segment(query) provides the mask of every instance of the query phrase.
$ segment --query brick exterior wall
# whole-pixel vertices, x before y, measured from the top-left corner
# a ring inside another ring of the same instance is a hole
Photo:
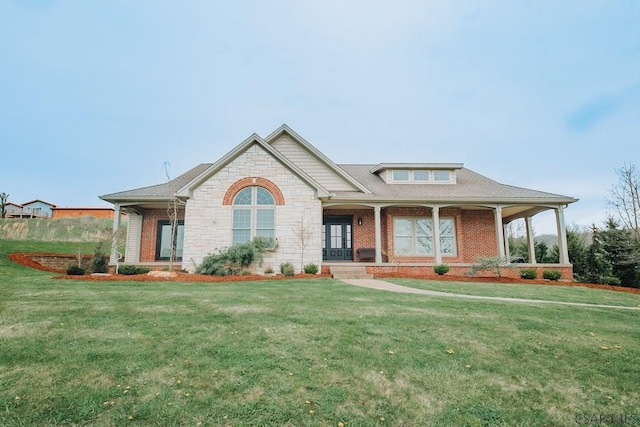
[[[170,219],[166,208],[162,209],[149,209],[142,212],[143,217],[142,226],[140,253],[140,262],[155,262],[157,239],[158,221],[163,220],[167,221]],[[178,210],[178,219],[182,221],[185,217],[184,210]]]
[[[493,210],[460,210],[460,225],[458,233],[460,243],[459,247],[462,252],[461,262],[476,262],[476,257],[495,257],[499,253],[498,249],[497,234],[495,220],[495,214]]]
[[[259,186],[268,190],[274,197],[276,205],[285,205],[284,197],[278,186],[269,180],[261,177],[246,177],[237,181],[229,187],[223,199],[223,205],[232,205],[233,200],[238,192],[247,187],[254,186]]]
[[[442,208],[439,212],[439,218],[453,218],[455,222],[456,256],[443,255],[443,263],[474,263],[477,257],[493,257],[498,255],[498,249],[494,213],[490,210],[462,210],[458,208]],[[393,218],[397,216],[408,217],[432,217],[431,208],[421,207],[390,207],[381,209],[381,228],[382,242],[381,242],[383,262],[400,263],[435,263],[435,256],[418,257],[414,256],[398,256],[394,254],[393,223]],[[353,215],[353,239],[354,261],[358,262],[357,250],[361,248],[375,248],[375,231],[374,212],[373,208],[357,209],[352,208],[346,209],[328,208],[323,211],[324,216],[337,215]],[[357,222],[358,218],[363,218],[363,226],[358,226]]]

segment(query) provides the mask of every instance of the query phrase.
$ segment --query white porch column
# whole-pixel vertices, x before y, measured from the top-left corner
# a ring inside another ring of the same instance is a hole
[[[439,215],[439,205],[432,205],[432,211],[434,242],[435,261],[436,265],[442,264],[442,258],[440,240]]]
[[[381,210],[380,206],[374,206],[374,212],[375,234],[375,263],[382,263],[381,237]]]
[[[502,222],[502,208],[500,205],[496,205],[495,212],[495,221],[497,237],[498,255],[503,260],[506,256],[505,251],[505,247],[504,230]]]
[[[114,203],[114,214],[112,232],[112,245],[110,259],[110,263],[115,263],[118,257],[117,246],[118,241],[117,236],[119,230],[120,224],[121,208],[119,203]]]
[[[556,215],[556,219],[558,238],[559,260],[560,264],[568,264],[570,263],[568,255],[568,251],[566,235],[566,229],[564,217],[564,209],[562,206],[558,206],[555,210]]]
[[[537,263],[535,255],[535,244],[533,230],[532,221],[532,217],[525,217],[525,224],[527,237],[527,241],[529,258],[528,262],[532,264],[536,264]]]
[[[510,262],[510,251],[509,240],[508,235],[509,237],[508,230],[508,224],[503,224],[503,236],[505,236],[504,241],[504,245],[505,257],[507,262]]]

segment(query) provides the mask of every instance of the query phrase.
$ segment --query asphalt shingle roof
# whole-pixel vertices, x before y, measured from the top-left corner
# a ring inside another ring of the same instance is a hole
[[[470,170],[464,167],[456,170],[456,184],[387,184],[376,174],[369,171],[377,165],[369,164],[344,164],[338,166],[372,192],[372,195],[356,191],[336,192],[334,198],[349,200],[389,201],[408,201],[433,202],[437,201],[474,202],[526,202],[571,203],[577,201],[571,197],[545,192],[502,184]],[[150,186],[104,195],[99,198],[110,202],[131,201],[170,200],[180,188],[184,187],[212,165],[209,163],[202,163],[174,179],[166,183]]]
[[[369,171],[377,165],[357,164],[340,164],[341,168],[372,191],[373,195],[367,195],[367,198],[378,200],[399,200],[446,201],[450,200],[461,201],[494,201],[498,200],[511,201],[533,201],[537,200],[561,203],[570,203],[576,200],[572,198],[556,194],[502,184],[470,170],[464,167],[456,171],[456,184],[386,184],[381,177]],[[349,199],[361,199],[364,194],[356,192],[338,192],[335,197]]]
[[[165,183],[161,184],[134,189],[100,196],[101,199],[112,202],[124,201],[163,200],[169,200],[173,198],[176,192],[194,179],[210,166],[210,163],[202,163],[181,175]]]

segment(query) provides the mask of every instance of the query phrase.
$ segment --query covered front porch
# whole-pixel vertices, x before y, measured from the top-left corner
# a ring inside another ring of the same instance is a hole
[[[330,272],[332,266],[341,266],[351,263],[364,267],[369,274],[380,275],[391,274],[417,276],[436,276],[433,267],[442,264],[450,266],[450,275],[464,275],[476,264],[479,258],[500,258],[504,266],[513,266],[504,270],[504,276],[519,277],[520,269],[536,269],[540,278],[544,270],[552,269],[561,271],[563,280],[572,280],[573,270],[568,257],[564,216],[564,205],[455,204],[378,203],[323,203],[322,251],[323,255],[323,272]],[[533,216],[550,210],[554,211],[558,238],[559,264],[540,264],[536,262],[534,246]],[[529,257],[524,263],[511,264],[507,234],[508,224],[519,219],[524,219]]]

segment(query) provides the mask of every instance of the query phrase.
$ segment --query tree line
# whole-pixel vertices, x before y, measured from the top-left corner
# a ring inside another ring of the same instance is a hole
[[[618,182],[612,186],[606,206],[610,209],[602,226],[598,227],[594,224],[586,231],[575,227],[567,229],[567,246],[569,259],[573,266],[575,281],[640,288],[640,172],[636,165],[625,165],[616,171]],[[536,240],[534,246],[536,263],[557,263],[559,259],[559,252],[557,244],[550,248],[543,240]],[[509,238],[511,256],[528,259],[528,248],[525,239]]]

